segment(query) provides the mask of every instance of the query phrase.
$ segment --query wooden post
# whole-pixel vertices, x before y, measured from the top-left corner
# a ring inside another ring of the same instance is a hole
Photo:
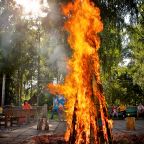
[[[126,120],[126,126],[127,130],[135,130],[135,117],[127,117]]]
[[[37,130],[49,130],[49,122],[47,116],[47,104],[45,104],[42,109],[42,116],[39,118],[37,126]]]
[[[5,96],[5,86],[6,76],[7,75],[3,74],[3,78],[2,89],[2,95],[1,106],[3,107],[4,106]]]

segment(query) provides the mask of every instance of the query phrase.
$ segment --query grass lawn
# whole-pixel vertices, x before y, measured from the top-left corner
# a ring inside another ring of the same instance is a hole
[[[53,120],[58,121],[59,120],[58,115],[59,114],[55,112],[53,118]],[[48,117],[50,120],[51,116],[51,110],[49,110],[48,113]],[[65,120],[65,113],[64,111],[62,119],[63,117]]]
[[[53,120],[57,120],[56,121],[60,119],[58,119],[58,115],[55,111],[53,118]],[[48,111],[48,117],[50,120],[51,116],[51,111]]]

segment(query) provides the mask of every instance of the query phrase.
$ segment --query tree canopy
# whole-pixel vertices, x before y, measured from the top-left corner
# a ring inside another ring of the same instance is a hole
[[[51,0],[47,1],[49,5],[50,10],[43,10],[47,13],[45,17],[39,17],[39,19],[33,19],[31,18],[27,19],[23,17],[22,7],[17,5],[14,0],[2,0],[0,3],[0,80],[0,87],[2,88],[3,77],[5,73],[6,77],[5,96],[5,104],[15,103],[15,105],[21,104],[24,99],[31,99],[35,97],[39,96],[41,104],[47,101],[48,90],[46,88],[48,83],[52,82],[56,78],[58,82],[62,83],[67,72],[66,61],[70,57],[72,52],[69,47],[67,40],[68,33],[63,30],[63,25],[67,18],[61,14],[61,5],[66,4],[69,0]],[[122,101],[125,100],[127,104],[137,104],[142,99],[144,103],[144,57],[144,29],[143,31],[144,23],[144,2],[141,0],[98,0],[92,0],[93,3],[100,8],[102,21],[104,25],[104,30],[100,33],[101,41],[101,47],[99,51],[101,67],[101,77],[107,102],[111,104],[117,101],[117,99]],[[33,99],[32,101],[33,105],[37,103],[36,98]],[[129,61],[128,65],[124,64],[125,59]],[[0,90],[2,95],[2,89]]]

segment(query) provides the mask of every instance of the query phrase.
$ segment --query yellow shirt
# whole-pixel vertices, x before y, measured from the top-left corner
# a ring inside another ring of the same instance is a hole
[[[120,105],[119,107],[120,111],[125,111],[126,110],[126,106],[124,105]]]
[[[0,115],[3,111],[3,108],[1,106],[0,109]]]

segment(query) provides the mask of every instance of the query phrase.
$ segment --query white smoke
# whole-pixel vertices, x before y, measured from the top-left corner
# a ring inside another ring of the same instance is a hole
[[[66,54],[65,50],[64,45],[60,43],[58,35],[54,35],[53,33],[52,38],[52,39],[50,43],[50,47],[51,45],[52,47],[53,48],[48,61],[49,63],[50,64],[51,64],[56,67],[57,67],[58,71],[61,73],[66,73],[66,61],[65,57],[66,59]],[[55,45],[54,43],[55,41]]]

